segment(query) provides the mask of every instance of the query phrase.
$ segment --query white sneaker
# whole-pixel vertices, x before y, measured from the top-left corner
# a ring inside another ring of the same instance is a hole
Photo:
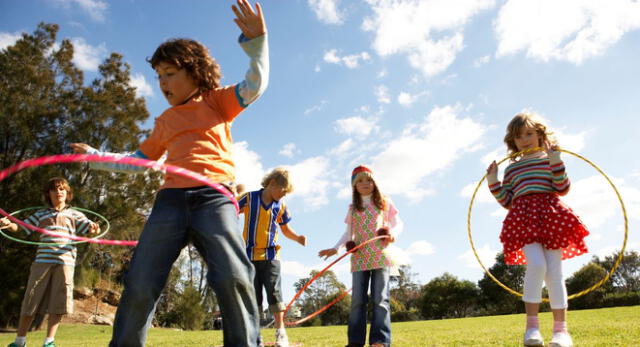
[[[534,347],[544,346],[544,342],[541,334],[538,328],[528,328],[525,333],[523,342],[524,346],[532,347],[536,346]]]
[[[286,333],[285,329],[277,329],[276,332],[276,338],[275,347],[289,347],[289,343],[287,334]]]
[[[549,347],[569,347],[573,346],[573,344],[571,336],[566,332],[554,332],[552,338],[550,342]]]

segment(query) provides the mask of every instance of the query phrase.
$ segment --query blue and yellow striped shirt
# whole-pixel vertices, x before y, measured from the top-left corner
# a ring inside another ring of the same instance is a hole
[[[238,201],[240,209],[240,213],[244,213],[244,224],[243,237],[245,241],[247,255],[251,261],[268,260],[279,260],[279,253],[280,245],[277,244],[279,235],[278,230],[278,225],[284,225],[290,222],[291,217],[283,201],[273,201],[268,205],[264,205],[262,201],[261,196],[263,189],[256,191],[252,191],[245,194]]]

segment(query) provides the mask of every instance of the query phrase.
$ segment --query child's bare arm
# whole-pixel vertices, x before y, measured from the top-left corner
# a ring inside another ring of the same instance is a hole
[[[232,9],[236,16],[234,21],[248,40],[265,34],[267,29],[260,4],[256,2],[256,11],[254,11],[250,3],[246,0],[237,0],[237,6],[232,4]]]
[[[303,246],[306,246],[306,237],[303,235],[298,235],[293,229],[288,226],[288,224],[283,224],[285,225],[280,225],[280,227],[284,236],[288,238],[297,242]]]

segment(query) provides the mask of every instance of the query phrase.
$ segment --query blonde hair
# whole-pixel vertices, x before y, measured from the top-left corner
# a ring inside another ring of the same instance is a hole
[[[532,112],[524,111],[519,113],[511,120],[507,126],[507,132],[504,138],[504,142],[507,146],[509,155],[519,152],[519,151],[515,143],[515,139],[520,133],[523,128],[531,128],[536,130],[541,142],[538,146],[542,147],[546,141],[551,145],[557,145],[556,139],[552,136],[553,132],[550,131],[544,123],[544,120],[538,115]]]
[[[67,193],[65,202],[68,206],[73,198],[73,192],[67,180],[63,178],[59,177],[53,177],[46,182],[43,186],[43,197],[45,202],[48,206],[53,207],[53,204],[49,192],[56,189],[60,186],[65,189]]]
[[[283,167],[278,167],[273,169],[270,173],[264,176],[261,183],[262,187],[266,188],[272,180],[276,180],[274,182],[284,189],[287,194],[292,192],[294,188],[290,180],[288,170]]]
[[[361,212],[364,211],[364,207],[361,195],[358,192],[355,184],[360,178],[364,176],[368,177],[372,180],[374,187],[372,194],[372,201],[377,208],[381,210],[385,210],[386,206],[386,202],[379,189],[371,173],[366,171],[358,173],[355,178],[354,176],[352,187],[352,204],[353,208]]]

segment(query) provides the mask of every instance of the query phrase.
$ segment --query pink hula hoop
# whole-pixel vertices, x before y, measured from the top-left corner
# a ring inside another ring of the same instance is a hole
[[[101,162],[126,164],[150,168],[157,170],[164,170],[169,173],[189,178],[213,188],[230,199],[236,209],[237,214],[239,211],[239,207],[235,198],[223,185],[210,181],[207,177],[186,169],[171,165],[159,163],[155,161],[145,159],[129,157],[121,157],[80,154],[60,154],[62,155],[45,156],[26,160],[0,171],[0,182],[13,174],[26,168],[47,165],[80,162]],[[109,245],[130,246],[136,246],[138,242],[125,240],[111,240],[97,239],[71,235],[64,235],[63,237],[76,241],[85,241],[89,243],[93,243]],[[0,214],[8,218],[13,222],[25,227],[50,236],[62,237],[57,233],[30,225],[8,214],[4,209],[0,208]]]

